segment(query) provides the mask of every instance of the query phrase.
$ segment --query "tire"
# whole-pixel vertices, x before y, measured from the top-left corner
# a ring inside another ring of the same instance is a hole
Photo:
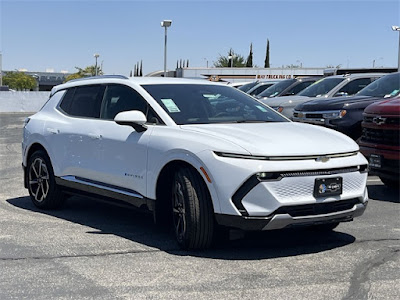
[[[397,179],[391,179],[384,177],[379,176],[380,179],[384,184],[385,185],[390,188],[396,189],[400,189],[400,186],[399,179],[395,180]]]
[[[206,186],[200,175],[194,170],[184,167],[176,171],[172,184],[172,210],[173,226],[176,238],[179,245],[182,249],[204,249],[209,248],[212,242],[214,231],[214,220],[213,209],[210,196]]]
[[[335,223],[330,223],[324,224],[310,226],[313,231],[324,232],[329,232],[335,229],[339,224],[339,222],[333,222]]]
[[[29,159],[28,162],[27,170],[28,190],[32,201],[35,206],[42,209],[50,209],[59,208],[64,203],[65,197],[56,183],[52,166],[49,158],[45,152],[41,150],[37,150]]]

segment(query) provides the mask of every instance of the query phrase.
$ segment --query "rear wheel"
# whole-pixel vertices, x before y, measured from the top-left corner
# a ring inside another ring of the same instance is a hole
[[[40,208],[47,209],[60,207],[64,203],[65,196],[56,184],[52,166],[50,160],[45,152],[40,150],[33,153],[33,155],[29,158],[27,170],[28,188],[31,199],[34,205]]]
[[[184,166],[175,173],[172,188],[172,203],[173,225],[176,238],[180,247],[184,249],[204,249],[210,247],[212,241],[214,230],[214,223],[213,210],[210,196],[203,180],[197,172]]]

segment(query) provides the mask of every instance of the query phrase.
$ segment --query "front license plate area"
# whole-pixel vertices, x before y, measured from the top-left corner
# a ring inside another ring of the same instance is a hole
[[[342,177],[335,177],[333,178],[319,178],[315,179],[314,192],[314,197],[322,197],[333,196],[342,194],[342,191],[343,181]]]
[[[382,166],[382,157],[381,155],[371,154],[369,158],[369,161],[370,167],[379,168],[383,167]]]

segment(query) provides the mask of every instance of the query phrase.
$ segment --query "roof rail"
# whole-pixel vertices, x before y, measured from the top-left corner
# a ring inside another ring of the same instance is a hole
[[[129,78],[123,75],[102,75],[100,76],[96,76],[86,77],[75,79],[68,81],[69,82],[73,82],[85,80],[91,80],[95,79],[110,78],[123,79],[127,79]]]

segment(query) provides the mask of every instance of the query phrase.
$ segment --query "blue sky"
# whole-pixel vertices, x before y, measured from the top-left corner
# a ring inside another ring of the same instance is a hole
[[[136,1],[132,0],[120,1],[21,1],[0,0],[0,51],[3,57],[3,70],[26,69],[30,71],[43,71],[47,69],[75,71],[74,66],[83,67],[94,64],[94,53],[100,53],[99,63],[103,62],[103,68],[106,74],[128,74],[136,62],[143,60],[143,74],[163,69],[164,30],[159,24],[164,18],[174,21],[168,31],[168,69],[174,69],[178,59],[189,59],[190,67],[205,67],[208,60],[210,67],[220,55],[226,55],[230,48],[247,58],[249,47],[253,42],[253,62],[262,68],[264,64],[267,38],[270,40],[270,57],[271,67],[301,63],[305,67],[325,67],[329,65],[348,67],[371,67],[374,59],[376,66],[396,67],[399,41],[398,33],[392,31],[391,25],[400,25],[400,1],[358,1],[354,0],[318,1],[217,1]]]

